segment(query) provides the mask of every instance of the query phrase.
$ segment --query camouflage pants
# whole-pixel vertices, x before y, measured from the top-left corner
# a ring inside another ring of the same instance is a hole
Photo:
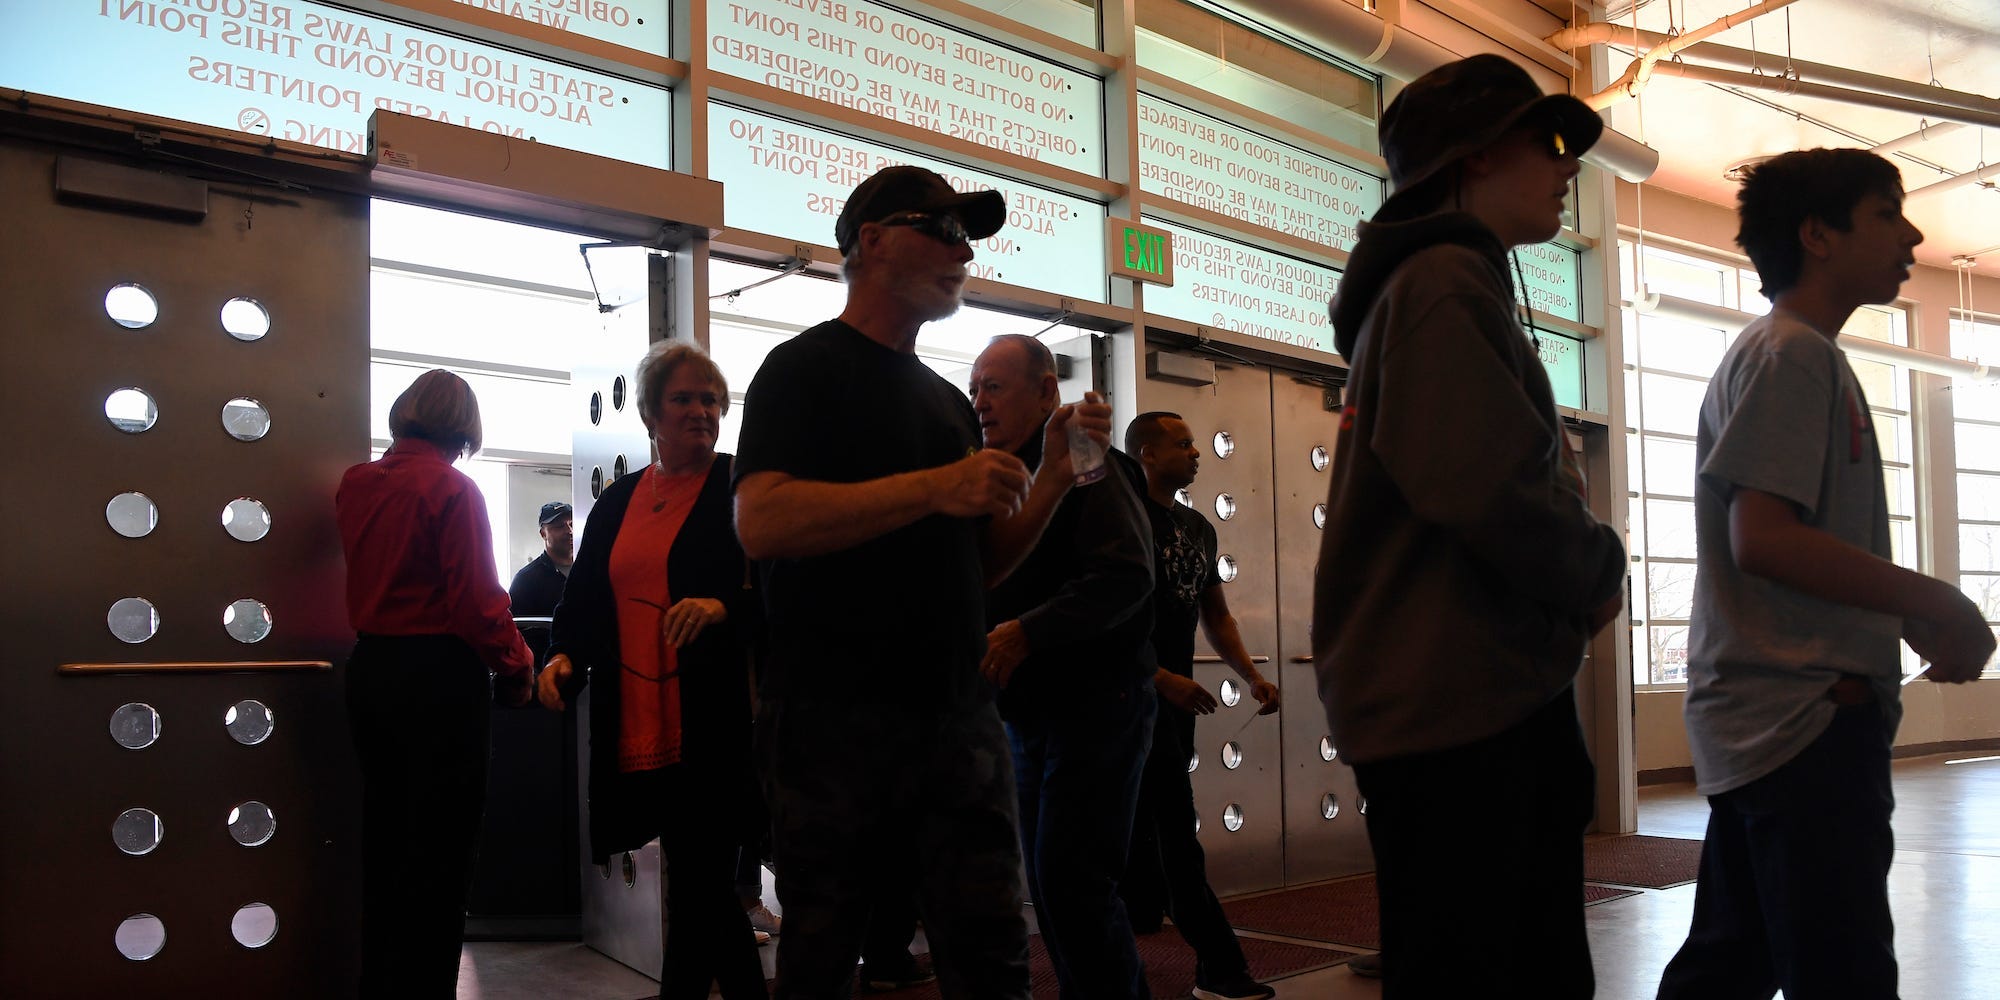
[[[773,848],[785,929],[779,940],[776,999],[846,1000],[874,903],[915,887],[942,992],[949,998],[1024,1000],[1029,996],[1028,954],[1012,760],[1002,725],[991,703],[952,712],[886,705],[768,700],[760,707],[756,747],[773,823]]]

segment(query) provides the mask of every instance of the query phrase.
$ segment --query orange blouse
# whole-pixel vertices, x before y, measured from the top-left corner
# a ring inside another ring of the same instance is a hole
[[[610,579],[617,612],[621,674],[618,768],[622,772],[656,769],[678,762],[681,756],[682,712],[676,650],[667,644],[664,633],[665,614],[674,604],[668,573],[668,555],[707,478],[708,472],[668,477],[654,465],[648,467],[634,492],[610,556]]]

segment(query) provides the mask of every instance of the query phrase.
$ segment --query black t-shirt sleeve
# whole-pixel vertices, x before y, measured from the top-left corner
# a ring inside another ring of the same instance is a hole
[[[826,439],[810,432],[817,414],[825,414],[832,401],[831,387],[839,381],[839,374],[828,369],[833,360],[822,356],[806,334],[780,345],[768,355],[746,392],[743,421],[733,468],[732,489],[753,473],[775,471],[797,478],[819,480],[829,478],[823,466],[828,454]]]

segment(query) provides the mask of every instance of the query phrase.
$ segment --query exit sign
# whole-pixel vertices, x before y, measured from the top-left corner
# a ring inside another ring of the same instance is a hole
[[[1165,286],[1173,286],[1173,245],[1171,232],[1121,219],[1107,219],[1107,259],[1111,262],[1110,275]]]

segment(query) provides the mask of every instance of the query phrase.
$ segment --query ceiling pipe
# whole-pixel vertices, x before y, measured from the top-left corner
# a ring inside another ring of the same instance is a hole
[[[2000,114],[1990,114],[1936,106],[1887,95],[1864,93],[1768,75],[1756,75],[1683,63],[1664,63],[1655,67],[1656,73],[1711,83],[1772,91],[1800,96],[1821,98],[1888,110],[1944,117],[1955,123],[2000,128]],[[1992,184],[2000,179],[2000,165],[1984,166],[1906,191],[1905,202],[1941,194],[1976,184]]]
[[[1642,90],[1659,66],[1660,62],[1708,38],[1759,17],[1791,5],[1798,0],[1764,0],[1764,2],[1731,14],[1672,38],[1664,44],[1652,46],[1629,66],[1619,80],[1603,90],[1584,99],[1585,103],[1600,111],[1628,97],[1635,96]]]
[[[1619,178],[1634,184],[1645,182],[1657,171],[1660,159],[1660,153],[1651,147],[1613,129],[1607,124],[1596,143],[1582,156],[1582,160],[1607,171]]]
[[[1458,59],[1456,54],[1347,2],[1328,3],[1323,0],[1249,0],[1232,5],[1233,10],[1260,22],[1318,44],[1400,80],[1412,80],[1433,68]]]
[[[1726,307],[1651,291],[1648,287],[1639,298],[1622,300],[1622,306],[1644,316],[1657,316],[1664,319],[1710,328],[1730,331],[1739,330],[1757,317],[1753,314]]]
[[[1983,363],[1958,359],[1882,342],[1843,334],[1838,339],[1839,346],[1850,356],[1908,368],[1912,370],[1973,382],[2000,382],[2000,373]]]
[[[1659,75],[1672,76],[1704,82],[1827,100],[1912,114],[1979,127],[2000,127],[2000,112],[1982,112],[1955,108],[1883,94],[1870,93],[1765,74],[1753,74],[1681,62],[1668,62],[1655,65],[1653,72]]]
[[[1927,185],[1910,190],[1905,193],[1905,203],[1918,198],[1937,195],[1976,184],[1986,185],[1990,186],[2000,179],[2000,164],[1994,165],[1983,165],[1967,172],[1947,177]]]
[[[1923,126],[1916,131],[1874,146],[1871,151],[1884,156],[1907,149],[1911,146],[1961,130],[1967,126],[1957,122],[1941,122]]]
[[[1230,8],[1239,14],[1373,68],[1391,78],[1408,82],[1439,66],[1459,59],[1459,55],[1342,0],[1238,0]],[[1659,166],[1659,152],[1607,126],[1598,141],[1581,159],[1632,183],[1639,183],[1649,179]]]
[[[1553,46],[1578,48],[1598,44],[1615,44],[1650,54],[1663,46],[1682,55],[1717,67],[1771,75],[1784,80],[1787,70],[1795,71],[1792,75],[1824,84],[1963,110],[2000,115],[2000,100],[1977,94],[1825,64],[1773,55],[1711,42],[1671,48],[1678,41],[1688,39],[1606,22],[1594,22],[1556,32],[1548,39]]]
[[[1720,84],[1823,99],[1914,114],[1937,121],[1911,133],[1871,148],[1882,156],[1971,125],[1986,127],[2000,126],[2000,100],[1801,60],[1789,60],[1785,64],[1794,71],[1815,77],[1813,83],[1781,74],[1731,71],[1757,69],[1772,59],[1751,51],[1703,42],[1683,49],[1684,56],[1720,63],[1719,67],[1670,62],[1655,65],[1652,72]],[[1551,34],[1550,44],[1581,46],[1600,44],[1624,45],[1647,51],[1673,43],[1672,36],[1605,22],[1595,22]],[[1907,192],[1906,199],[1940,194],[1976,183],[1990,183],[2000,178],[2000,168],[1990,171],[1982,169],[1951,176]]]
[[[2000,373],[1987,365],[1842,333],[1838,338],[1839,346],[1850,356],[1958,379],[1979,382],[2000,382]],[[1624,299],[1620,305],[1642,316],[1656,316],[1662,319],[1726,331],[1739,330],[1758,317],[1754,314],[1666,294],[1648,291],[1637,299]]]

